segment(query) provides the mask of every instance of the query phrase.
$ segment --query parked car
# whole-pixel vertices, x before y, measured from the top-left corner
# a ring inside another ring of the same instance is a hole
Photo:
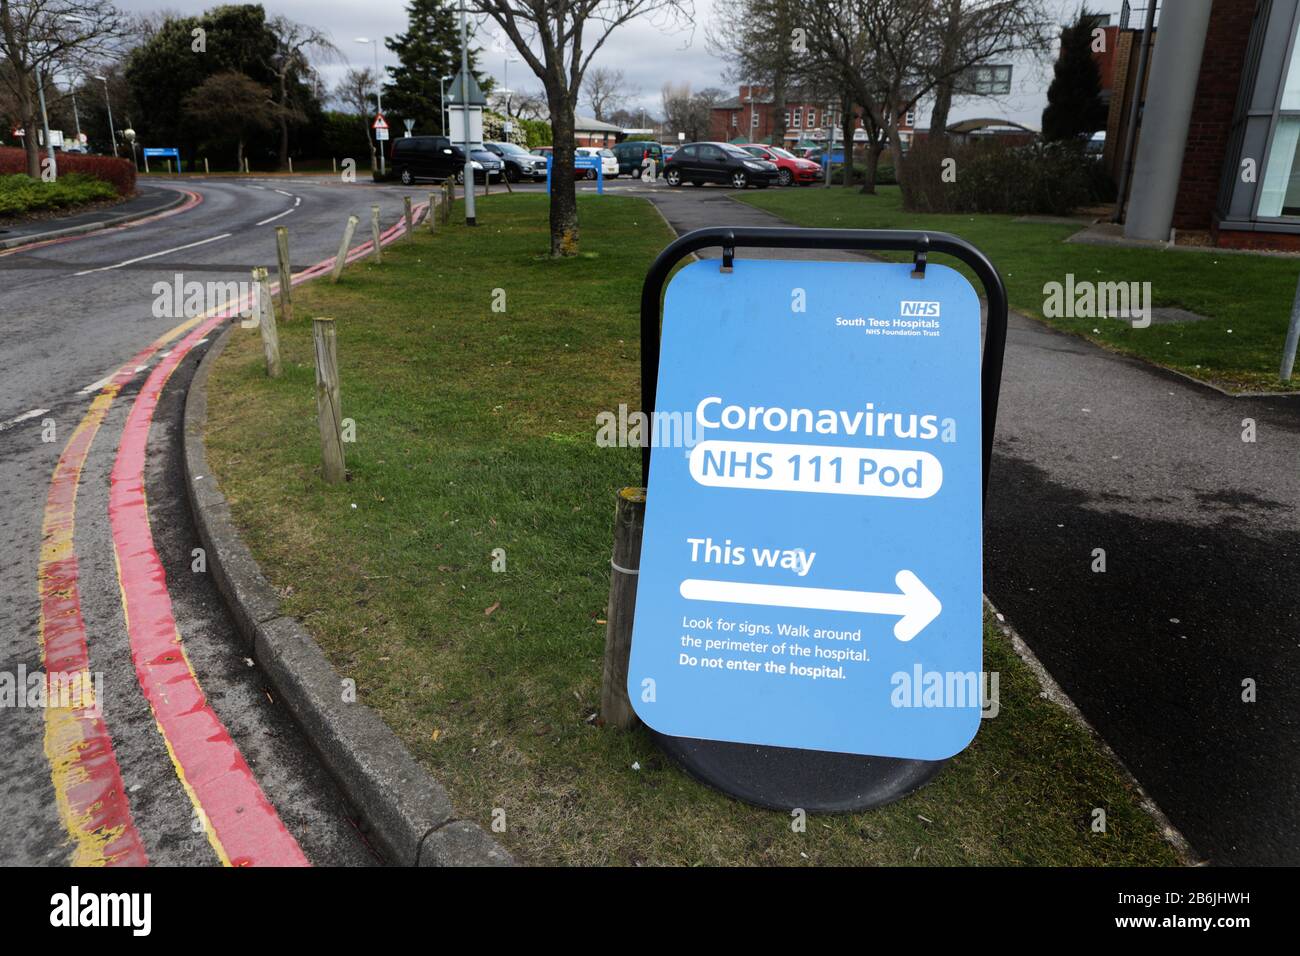
[[[620,174],[640,177],[646,159],[654,161],[657,176],[661,175],[665,161],[664,147],[655,141],[627,141],[614,145],[613,151],[617,160]]]
[[[663,156],[665,160],[671,157],[678,148],[676,144],[662,144]]]
[[[741,147],[719,142],[698,142],[681,146],[664,165],[664,177],[669,186],[676,187],[688,181],[697,186],[707,182],[727,183],[738,190],[752,185],[763,189],[778,181],[778,170],[775,164],[755,157]]]
[[[1087,156],[1098,157],[1104,153],[1106,142],[1106,131],[1103,130],[1092,133],[1086,140],[1084,144],[1084,151]]]
[[[546,178],[547,166],[546,157],[528,151],[516,144],[505,142],[484,142],[484,148],[493,153],[503,161],[505,178],[510,182],[518,182],[522,180],[540,181]]]
[[[815,182],[820,178],[821,168],[817,163],[798,157],[781,147],[758,144],[746,144],[742,148],[757,158],[773,163],[778,168],[778,183],[783,186],[789,186],[794,184],[807,185]]]
[[[593,156],[599,157],[601,161],[601,172],[605,178],[617,178],[620,173],[620,164],[613,151],[607,148],[593,147],[576,147],[574,152],[578,155]],[[590,168],[583,171],[585,179],[595,179],[597,175],[596,170]]]
[[[393,175],[403,183],[408,185],[420,180],[443,180],[453,177],[458,184],[464,182],[464,154],[461,147],[445,136],[411,136],[393,140],[390,157]],[[485,149],[472,149],[470,157],[473,164],[475,182],[500,178],[503,172],[503,165],[500,157]]]
[[[550,146],[540,146],[532,149],[530,151],[533,155],[540,156],[544,158],[551,157],[554,148]]]

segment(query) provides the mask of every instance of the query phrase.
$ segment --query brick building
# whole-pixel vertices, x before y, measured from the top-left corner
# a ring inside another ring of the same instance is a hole
[[[1106,158],[1118,179],[1128,179],[1124,234],[1132,238],[1169,239],[1170,230],[1208,230],[1218,246],[1300,249],[1300,0],[1166,0],[1151,40],[1147,76],[1130,168],[1123,168],[1128,115],[1137,85],[1142,33],[1138,28],[1122,30],[1115,47],[1115,91],[1110,104]]]
[[[828,102],[805,90],[795,89],[788,91],[783,109],[786,131],[781,144],[772,143],[776,130],[774,99],[769,87],[740,85],[737,96],[713,105],[710,118],[709,140],[724,142],[755,142],[790,147],[807,142],[819,143],[825,141],[828,129],[834,129],[837,142],[842,140],[838,101]],[[910,141],[914,129],[915,117],[910,111],[900,124],[900,138],[906,143]],[[854,136],[854,142],[861,143],[868,138],[859,118]],[[860,115],[863,111],[855,105],[854,113]]]

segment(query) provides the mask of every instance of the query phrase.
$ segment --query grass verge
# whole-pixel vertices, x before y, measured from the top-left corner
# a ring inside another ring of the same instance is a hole
[[[1279,377],[1280,359],[1296,288],[1297,262],[1293,259],[1255,255],[1068,244],[1064,241],[1081,226],[1017,221],[1014,216],[917,214],[904,212],[898,187],[882,187],[877,196],[862,195],[855,190],[811,188],[750,192],[736,198],[804,227],[925,229],[955,233],[985,252],[1003,275],[1012,307],[1093,341],[1232,390],[1300,390],[1300,378],[1284,384]],[[1139,330],[1118,319],[1044,317],[1045,283],[1064,283],[1068,272],[1081,282],[1150,282],[1154,306],[1180,307],[1208,317],[1208,321],[1151,325]]]
[[[638,402],[637,302],[644,271],[671,235],[659,216],[639,199],[580,197],[584,255],[559,262],[546,258],[546,197],[517,195],[480,199],[478,229],[455,225],[386,250],[384,263],[353,265],[337,287],[318,282],[295,291],[295,322],[279,328],[285,374],[275,382],[265,377],[258,333],[237,331],[210,381],[209,458],[238,523],[262,568],[332,661],[451,793],[459,814],[490,828],[496,807],[505,811],[503,842],[526,862],[558,864],[1174,864],[1177,860],[1110,761],[1064,712],[1048,701],[998,629],[986,626],[986,668],[1000,672],[1000,713],[933,783],[906,800],[870,813],[811,818],[804,833],[793,832],[789,815],[744,806],[697,783],[667,762],[644,732],[623,734],[596,727],[615,491],[639,477],[639,452],[595,446],[596,412]],[[320,482],[309,315],[337,318],[344,415],[356,421],[356,442],[347,446],[351,482],[330,488]],[[1107,832],[1092,833],[1093,809],[1106,809]],[[504,549],[506,571],[492,571],[494,549]]]
[[[87,204],[114,200],[118,199],[118,193],[110,183],[79,173],[68,173],[51,182],[34,179],[24,174],[0,175],[0,218],[17,217],[53,210],[68,210]]]

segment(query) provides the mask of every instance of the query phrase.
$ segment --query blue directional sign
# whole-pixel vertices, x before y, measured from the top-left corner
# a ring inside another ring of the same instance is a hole
[[[981,716],[982,640],[980,302],[961,273],[933,263],[916,279],[910,264],[736,260],[731,273],[711,259],[688,264],[674,276],[665,297],[651,467],[628,684],[635,711],[651,728],[666,735],[864,755],[936,760],[959,753],[975,735]]]

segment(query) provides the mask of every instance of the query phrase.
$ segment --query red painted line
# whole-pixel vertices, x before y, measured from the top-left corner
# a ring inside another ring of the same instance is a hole
[[[219,315],[198,326],[153,369],[131,409],[110,477],[109,514],[129,639],[137,676],[182,782],[200,814],[214,849],[225,865],[305,866],[307,859],[264,794],[239,749],[208,702],[185,653],[174,618],[164,569],[154,547],[148,516],[144,472],[148,433],[159,398],[169,377],[192,347],[225,319]]]
[[[230,309],[201,323],[152,370],[129,414],[110,479],[109,515],[130,645],[138,679],[166,743],[177,773],[198,811],[220,860],[228,865],[305,866],[308,860],[265,795],[229,733],[208,702],[187,657],[175,620],[164,568],[154,546],[149,520],[144,475],[149,430],[162,391],[174,370],[196,344],[229,317]],[[332,266],[333,258],[304,271],[290,280],[296,285]],[[386,243],[404,232],[404,220],[380,235]]]
[[[6,256],[73,241],[106,235],[156,221],[189,211],[204,201],[201,194],[188,190],[180,190],[188,197],[185,202],[175,208],[115,226],[79,234],[38,241],[0,252],[0,257]]]
[[[44,749],[51,766],[52,781],[61,818],[74,844],[73,865],[147,866],[148,855],[134,823],[112,740],[102,715],[102,701],[81,694],[56,706],[53,682],[48,686]],[[79,564],[73,548],[76,502],[82,469],[95,437],[118,390],[128,377],[123,369],[96,398],[62,452],[50,484],[44,515],[38,577],[40,604],[39,638],[45,674],[80,681],[80,692],[93,685],[79,586]],[[138,353],[128,368],[147,360],[157,347],[156,343]]]

